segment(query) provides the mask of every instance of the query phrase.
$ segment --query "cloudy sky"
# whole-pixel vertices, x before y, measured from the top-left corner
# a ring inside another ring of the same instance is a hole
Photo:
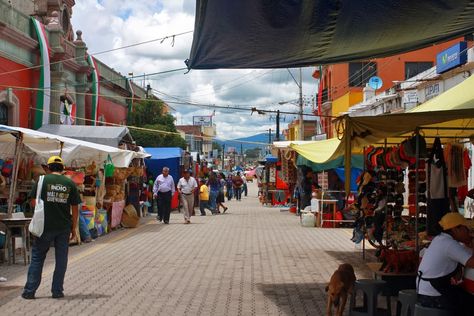
[[[192,32],[175,38],[174,43],[169,39],[134,46],[130,48],[120,49],[125,46],[146,42],[172,35],[194,30],[195,0],[145,0],[139,1],[117,0],[78,0],[73,10],[72,22],[75,31],[81,30],[90,54],[99,53],[96,57],[124,75],[131,73],[135,75],[151,74],[185,67],[184,60],[188,59],[192,41]],[[155,95],[168,102],[176,110],[177,124],[192,124],[193,116],[213,114],[213,108],[177,104],[172,102],[189,102],[222,106],[254,107],[271,110],[279,109],[284,111],[297,112],[298,87],[286,69],[249,69],[247,70],[194,70],[187,74],[181,71],[135,79],[136,84],[150,84],[154,91]],[[224,139],[232,139],[265,132],[270,128],[275,129],[274,115],[250,115],[250,111],[240,111],[216,109],[213,120],[217,127],[217,137]],[[311,112],[311,100],[317,89],[317,81],[311,77],[314,68],[303,68],[303,94],[306,101],[305,112]],[[283,129],[296,115],[282,115],[281,125]],[[298,80],[298,69],[291,69],[294,75]],[[295,102],[282,105],[277,103],[290,100]],[[112,52],[100,54],[111,49],[118,49]]]

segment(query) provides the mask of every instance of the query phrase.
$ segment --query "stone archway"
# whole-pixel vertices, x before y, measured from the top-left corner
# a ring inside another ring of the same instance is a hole
[[[0,92],[0,104],[4,105],[5,116],[9,126],[19,126],[19,115],[20,103],[18,98],[13,92],[11,88],[6,89]]]

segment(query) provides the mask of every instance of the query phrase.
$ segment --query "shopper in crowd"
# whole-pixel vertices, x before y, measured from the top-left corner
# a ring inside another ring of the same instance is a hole
[[[236,172],[238,173],[232,177],[234,194],[236,198],[237,202],[241,200],[241,195],[242,191],[243,181],[240,172]]]
[[[153,189],[153,194],[154,199],[157,199],[158,213],[157,217],[158,221],[162,221],[166,224],[169,224],[169,220],[170,216],[172,196],[174,195],[175,191],[175,185],[173,177],[169,173],[169,167],[164,167],[161,174],[156,178]]]
[[[474,268],[473,239],[470,233],[468,221],[460,214],[456,212],[451,212],[444,215],[439,222],[442,232],[433,239],[429,246],[425,251],[418,269],[417,289],[418,297],[418,303],[426,307],[450,310],[453,315],[471,315],[474,310],[474,300],[471,294],[462,289],[459,285],[462,275],[462,268]]]
[[[225,191],[224,193],[226,186],[226,179],[225,175],[222,172],[217,175],[217,176],[220,183],[220,188],[217,199],[217,212],[220,213],[220,209],[222,206],[223,210],[223,214],[224,213],[227,211],[228,207],[226,207],[224,203],[225,201]]]
[[[211,210],[212,209],[214,214],[215,214],[219,213],[217,207],[217,200],[218,194],[220,190],[221,184],[217,177],[216,173],[214,172],[210,172],[209,175],[208,182],[207,180],[207,185],[210,191],[209,202]]]
[[[184,221],[185,225],[190,223],[190,217],[192,216],[194,208],[194,192],[198,186],[196,181],[191,175],[189,170],[185,170],[183,173],[183,177],[179,179],[177,186],[178,191],[180,195],[181,202],[183,207]]]
[[[233,195],[233,189],[232,174],[229,173],[229,174],[226,179],[226,188],[227,200],[230,201],[232,199]]]
[[[64,279],[67,268],[69,240],[77,240],[76,231],[78,220],[78,205],[82,202],[76,186],[70,178],[65,177],[62,173],[64,169],[64,164],[62,158],[58,156],[53,156],[48,159],[48,167],[51,173],[44,176],[43,183],[41,189],[40,196],[44,203],[44,229],[41,237],[34,238],[31,257],[31,262],[28,272],[27,279],[22,296],[25,299],[34,299],[36,291],[41,283],[42,271],[45,259],[51,243],[54,243],[55,253],[55,267],[51,290],[53,298],[60,298],[64,297]],[[30,194],[32,208],[36,203],[36,196],[37,186],[35,186]]]
[[[206,216],[205,208],[206,210],[206,208],[211,211],[212,214],[214,214],[214,210],[209,206],[209,189],[206,184],[206,180],[201,178],[200,182],[199,193],[199,205],[201,216]]]
[[[242,192],[246,198],[248,194],[247,181],[245,173],[244,172],[241,176],[243,182],[242,187]]]

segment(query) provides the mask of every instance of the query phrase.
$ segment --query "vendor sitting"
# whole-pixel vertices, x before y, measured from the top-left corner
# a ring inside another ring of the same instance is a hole
[[[463,266],[467,268],[474,268],[473,242],[469,227],[469,222],[459,213],[452,212],[443,216],[439,222],[443,231],[433,239],[431,243],[425,252],[419,265],[417,283],[418,303],[426,307],[448,310],[452,311],[454,315],[473,315],[474,311],[474,300],[472,295],[464,291],[459,285],[462,275]]]

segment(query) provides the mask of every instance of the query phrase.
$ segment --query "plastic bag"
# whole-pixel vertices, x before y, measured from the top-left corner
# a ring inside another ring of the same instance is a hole
[[[115,169],[115,167],[113,163],[110,155],[108,155],[107,158],[106,162],[104,166],[104,171],[105,177],[113,177]]]
[[[40,176],[37,189],[36,196],[36,202],[33,217],[29,225],[29,230],[33,235],[40,238],[44,230],[44,202],[41,198],[41,194],[44,178],[44,176]]]

